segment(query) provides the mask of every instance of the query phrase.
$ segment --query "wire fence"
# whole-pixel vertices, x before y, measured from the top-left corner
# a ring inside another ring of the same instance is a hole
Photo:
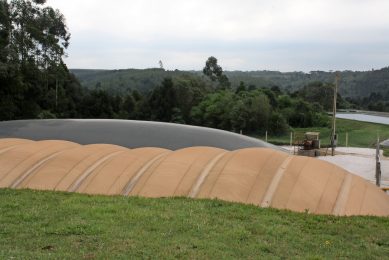
[[[354,132],[343,132],[337,133],[336,144],[337,147],[357,147],[370,148],[375,149],[377,143],[377,139],[381,140],[381,141],[389,139],[389,133],[379,133],[358,132],[352,131]],[[306,132],[296,131],[292,131],[287,134],[281,135],[273,135],[267,131],[255,136],[256,137],[270,143],[277,145],[289,145],[291,146],[304,140]],[[331,146],[331,141],[329,132],[323,134],[319,133],[319,136],[321,147],[326,147]]]

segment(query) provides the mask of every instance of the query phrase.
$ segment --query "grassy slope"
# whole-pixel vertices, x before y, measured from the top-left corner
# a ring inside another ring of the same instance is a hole
[[[381,140],[389,139],[389,125],[385,125],[351,120],[341,119],[337,119],[338,146],[345,146],[346,132],[348,132],[349,137],[348,146],[353,147],[372,147],[376,144],[377,132],[379,135]],[[322,146],[329,145],[331,129],[323,127],[313,127],[311,128],[295,128],[293,132],[300,133],[304,133],[310,131],[316,131],[320,132],[320,137]],[[272,143],[279,144],[289,144],[290,140],[290,133],[286,134],[286,135],[277,137],[269,136],[268,141]],[[262,135],[260,139],[265,139]]]
[[[89,196],[77,194],[0,189],[0,259],[15,258],[19,259],[70,258],[76,259],[111,258],[170,258],[174,257],[185,258],[199,258],[203,259],[276,257],[285,258],[295,257],[326,258],[384,258],[389,256],[389,218],[367,217],[345,217],[321,216],[270,209],[263,209],[253,206],[210,200],[195,200],[180,198],[149,199],[132,197]]]

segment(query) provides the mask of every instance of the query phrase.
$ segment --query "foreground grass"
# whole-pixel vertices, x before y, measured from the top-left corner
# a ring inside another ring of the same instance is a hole
[[[270,209],[262,209],[254,206],[210,200],[195,200],[180,198],[149,199],[133,197],[90,196],[77,194],[0,189],[0,259],[41,259],[54,258],[59,259],[70,258],[74,259],[115,258],[204,258],[208,259],[231,258],[290,258],[294,257],[313,258],[384,258],[389,256],[389,218],[369,217],[345,217],[321,216]]]
[[[336,126],[338,137],[338,146],[346,146],[346,133],[348,133],[348,146],[353,147],[369,147],[373,148],[376,143],[377,137],[377,133],[380,137],[380,140],[384,140],[389,138],[389,125],[380,124],[343,119],[336,119]],[[294,128],[293,131],[297,135],[312,131],[315,132],[320,132],[321,146],[328,146],[330,143],[331,128],[327,127],[312,127],[310,128]],[[269,136],[267,140],[271,143],[280,145],[285,144],[289,145],[290,141],[290,133],[278,137],[274,136]],[[263,140],[266,138],[263,136],[258,137]]]

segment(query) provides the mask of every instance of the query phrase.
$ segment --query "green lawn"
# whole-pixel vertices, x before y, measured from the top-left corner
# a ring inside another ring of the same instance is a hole
[[[389,125],[378,124],[344,119],[337,119],[336,124],[337,131],[338,135],[338,146],[346,146],[346,133],[348,133],[348,146],[353,147],[374,147],[377,139],[377,133],[380,137],[380,140],[384,140],[389,138]],[[311,128],[296,128],[292,131],[298,134],[299,133],[304,133],[309,131],[313,131],[320,132],[321,146],[328,146],[330,143],[330,139],[331,129],[323,127],[313,127]],[[290,133],[287,134],[279,137],[271,136],[267,137],[269,142],[275,144],[290,144]],[[258,137],[263,140],[266,138],[263,136]]]
[[[389,258],[389,218],[369,217],[344,217],[322,216],[271,209],[262,209],[254,206],[210,200],[196,200],[181,198],[146,199],[145,198],[114,196],[91,196],[66,193],[0,189],[0,259],[81,259],[180,258],[214,259],[227,258],[320,258],[380,259]]]

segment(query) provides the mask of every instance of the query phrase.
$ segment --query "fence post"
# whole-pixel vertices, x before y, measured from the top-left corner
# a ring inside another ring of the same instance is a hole
[[[268,139],[268,133],[266,129],[265,136],[265,140],[267,143]]]
[[[240,134],[242,135],[242,130],[240,130]]]
[[[346,132],[346,147],[348,147],[348,132]]]
[[[376,186],[380,187],[381,179],[381,168],[380,161],[379,146],[380,148],[379,140],[379,136],[377,136],[376,153]]]
[[[290,132],[290,146],[292,146],[293,138],[293,132]]]

